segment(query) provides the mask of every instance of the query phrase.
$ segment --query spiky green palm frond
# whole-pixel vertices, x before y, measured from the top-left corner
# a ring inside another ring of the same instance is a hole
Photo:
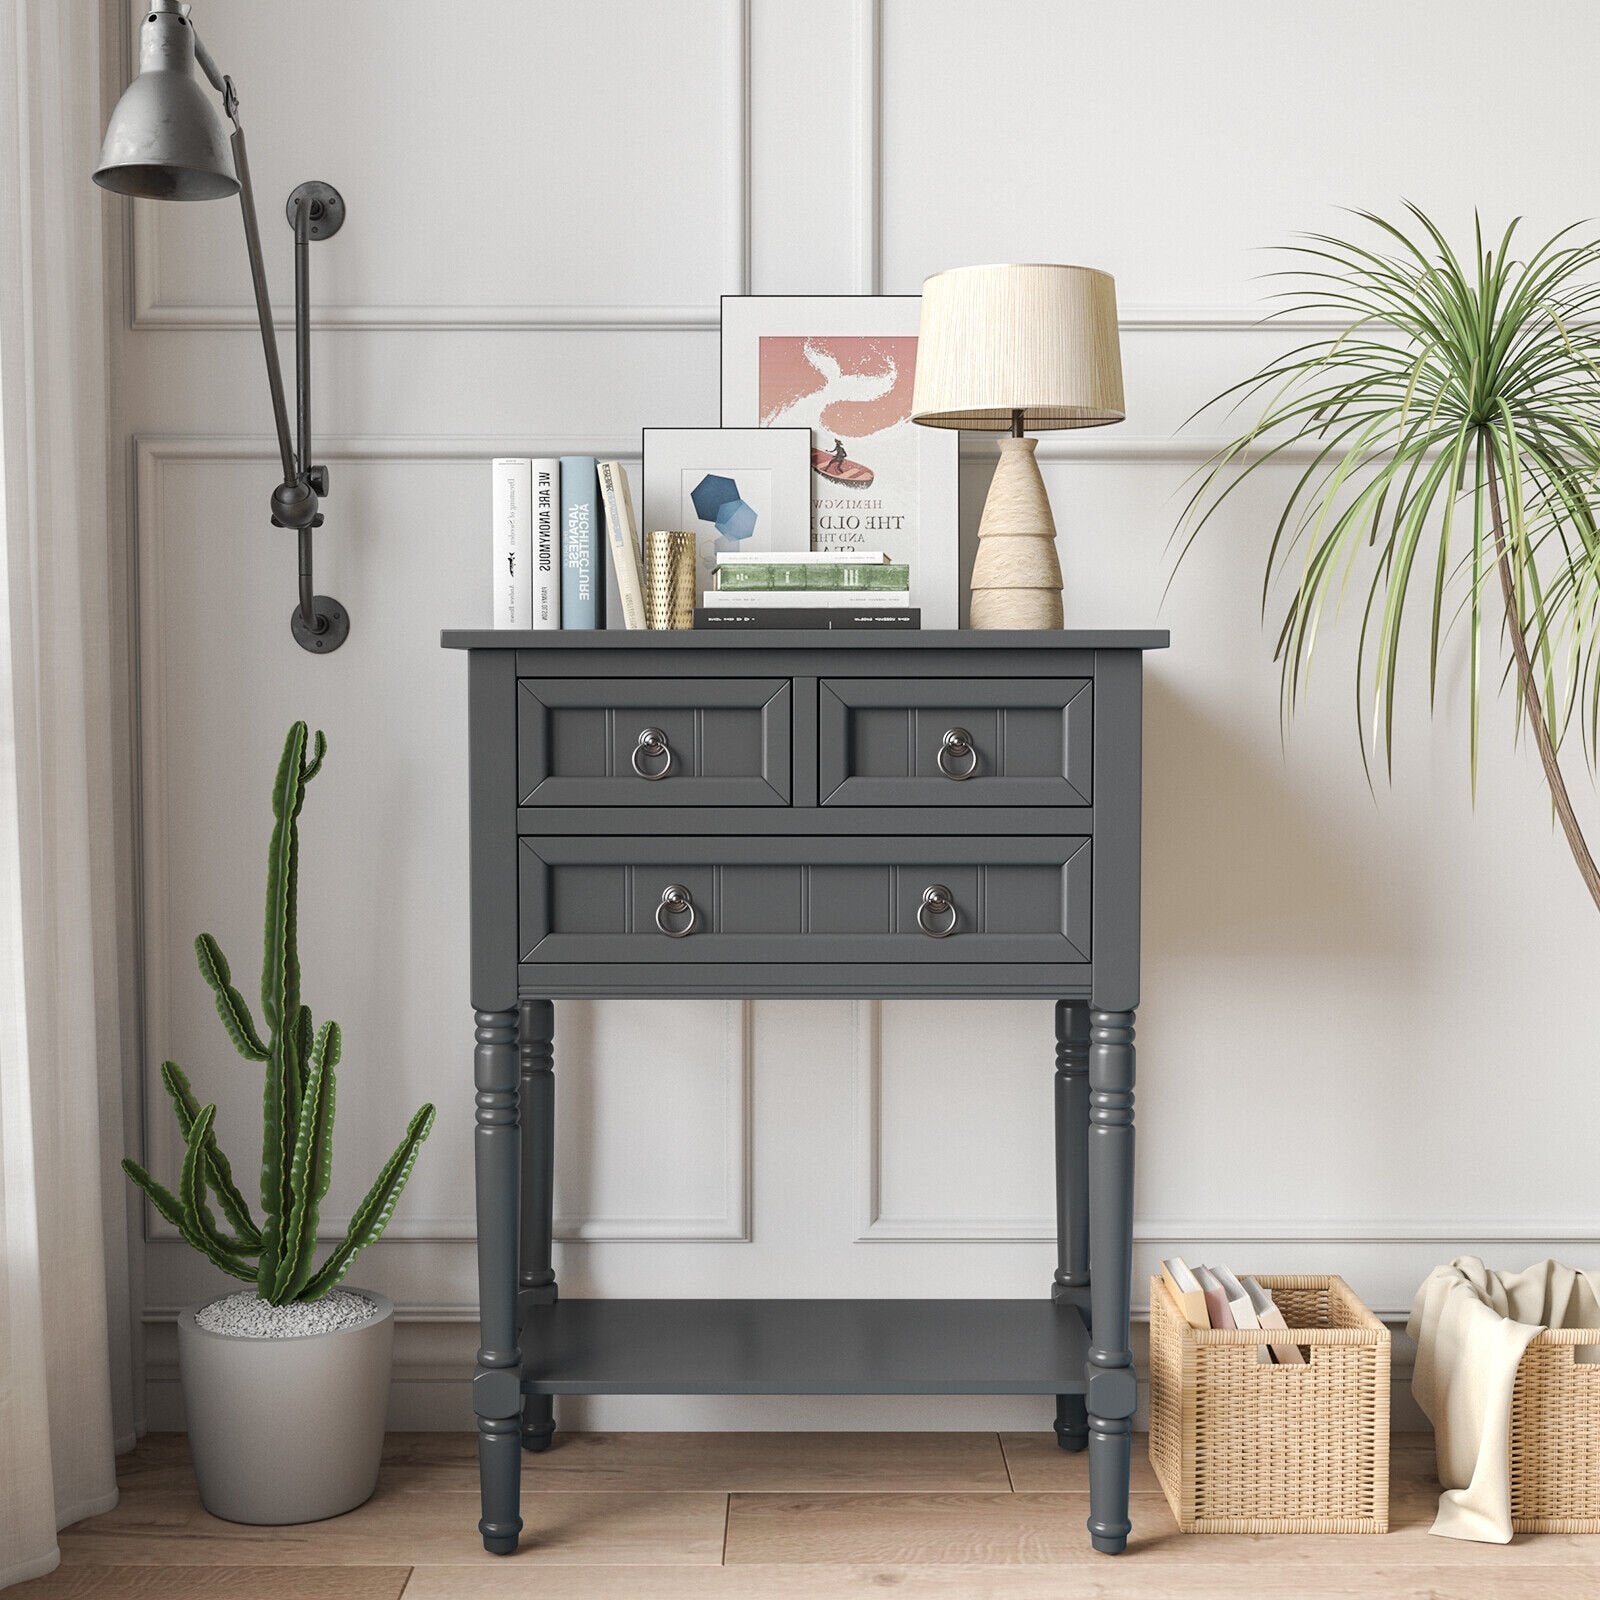
[[[1515,252],[1516,221],[1490,246],[1475,225],[1472,256],[1464,262],[1434,221],[1413,205],[1409,230],[1368,212],[1357,213],[1378,232],[1372,247],[1319,233],[1295,248],[1299,261],[1278,316],[1301,314],[1344,321],[1343,332],[1295,348],[1210,403],[1258,407],[1257,420],[1202,468],[1180,528],[1185,552],[1239,487],[1268,463],[1305,460],[1268,538],[1263,607],[1281,579],[1293,585],[1275,642],[1286,717],[1304,694],[1325,614],[1358,578],[1364,582],[1356,705],[1363,757],[1376,744],[1392,767],[1395,703],[1407,615],[1426,608],[1430,701],[1438,688],[1442,642],[1454,618],[1467,628],[1472,776],[1476,783],[1484,660],[1496,647],[1504,607],[1493,591],[1499,577],[1509,578],[1511,621],[1525,632],[1547,735],[1559,747],[1583,685],[1585,747],[1600,746],[1600,689],[1593,622],[1600,563],[1600,242],[1566,229],[1524,256]]]

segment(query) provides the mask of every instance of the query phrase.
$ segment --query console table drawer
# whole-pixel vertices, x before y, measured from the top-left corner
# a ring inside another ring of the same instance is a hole
[[[749,963],[794,961],[1083,962],[1090,948],[1090,841],[1087,837],[947,838],[734,837],[694,839],[566,836],[519,840],[521,959],[525,962]]]
[[[1093,686],[1087,677],[1013,680],[828,678],[819,685],[819,798],[823,805],[1088,805],[1092,799]]]
[[[525,679],[517,683],[518,803],[523,806],[694,805],[788,805],[791,797],[791,689],[788,679]]]

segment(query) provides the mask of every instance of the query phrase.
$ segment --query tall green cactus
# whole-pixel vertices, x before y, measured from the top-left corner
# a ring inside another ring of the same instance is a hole
[[[136,1162],[124,1159],[123,1169],[185,1240],[225,1272],[256,1285],[261,1299],[275,1305],[321,1298],[342,1281],[360,1250],[381,1237],[436,1116],[432,1104],[423,1105],[353,1216],[344,1237],[318,1269],[314,1265],[319,1205],[329,1188],[336,1069],[342,1052],[342,1030],[331,1020],[314,1030],[311,1011],[301,1000],[297,939],[299,819],[307,785],[321,769],[327,744],[319,730],[307,759],[308,725],[297,721],[289,730],[272,795],[274,823],[269,852],[261,997],[265,1040],[215,938],[203,932],[194,942],[201,975],[213,992],[222,1024],[237,1052],[247,1061],[265,1063],[261,1173],[262,1224],[257,1224],[214,1135],[215,1104],[201,1107],[179,1065],[165,1061],[161,1072],[186,1147],[177,1195],[164,1187]],[[221,1228],[209,1204],[212,1193],[229,1227]]]

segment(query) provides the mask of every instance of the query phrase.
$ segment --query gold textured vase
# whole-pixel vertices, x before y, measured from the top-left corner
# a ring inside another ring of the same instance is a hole
[[[646,627],[651,631],[692,629],[696,562],[696,535],[691,531],[650,531],[646,537],[644,601]]]

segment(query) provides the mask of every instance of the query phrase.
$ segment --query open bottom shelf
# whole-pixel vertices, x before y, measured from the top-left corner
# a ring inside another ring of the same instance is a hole
[[[1083,1392],[1088,1336],[1078,1310],[1043,1299],[1031,1300],[618,1300],[578,1299],[530,1309],[522,1336],[525,1392],[543,1394],[1054,1394]]]

